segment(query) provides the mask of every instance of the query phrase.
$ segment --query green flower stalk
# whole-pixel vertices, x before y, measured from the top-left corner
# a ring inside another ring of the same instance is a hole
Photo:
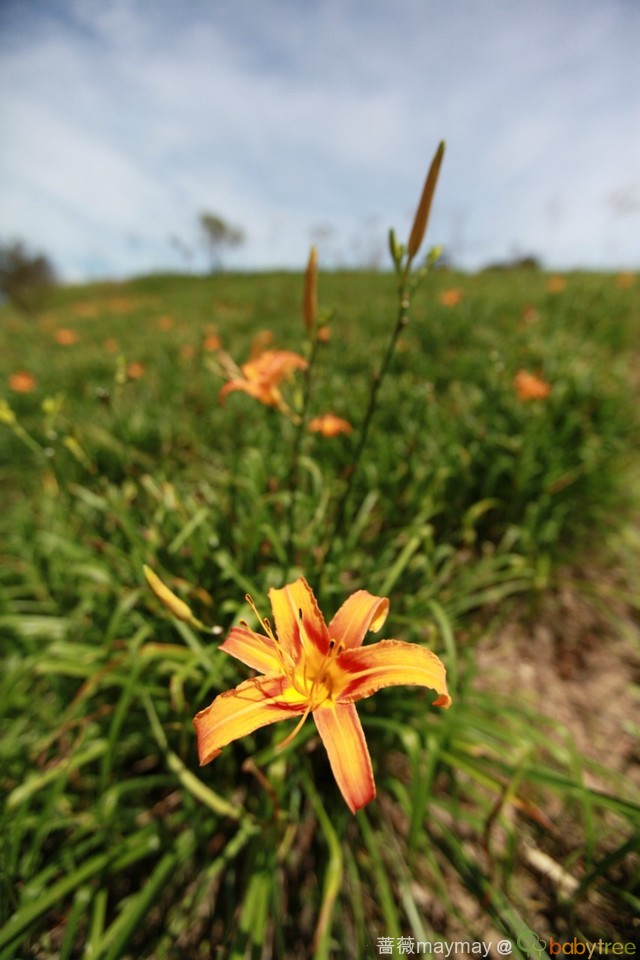
[[[389,235],[390,250],[398,278],[398,309],[396,322],[380,367],[373,375],[370,394],[351,468],[343,493],[338,503],[332,534],[323,559],[325,564],[336,538],[343,530],[347,506],[352,491],[354,478],[358,470],[368,438],[371,424],[377,407],[380,388],[388,372],[401,333],[408,324],[412,296],[421,280],[440,252],[435,250],[428,256],[425,266],[415,274],[411,273],[412,262],[419,251],[425,235],[432,203],[444,154],[445,144],[441,141],[432,160],[414,219],[406,249],[398,243],[393,229]]]

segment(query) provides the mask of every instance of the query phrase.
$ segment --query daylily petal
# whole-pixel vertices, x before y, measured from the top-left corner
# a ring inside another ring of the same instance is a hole
[[[301,647],[300,612],[302,616],[303,648],[304,646],[304,637],[308,637],[313,647],[325,655],[329,645],[329,635],[321,612],[318,606],[313,592],[304,578],[300,578],[280,589],[270,589],[269,596],[275,622],[277,635],[285,654],[290,653],[297,659]]]
[[[389,604],[388,599],[375,596],[364,590],[360,590],[349,597],[342,605],[329,624],[329,637],[347,649],[357,647],[361,645],[368,630],[376,631],[380,629],[384,623],[388,614]]]
[[[383,687],[394,685],[421,685],[435,690],[440,695],[433,705],[447,707],[451,704],[446,683],[446,671],[442,661],[433,653],[420,645],[394,640],[384,640],[374,644],[346,651],[337,657],[337,664],[341,670],[340,676],[343,684],[339,690],[334,689],[334,695],[340,703],[352,702],[371,695]]]
[[[286,700],[289,685],[283,676],[253,678],[242,683],[234,689],[218,695],[209,707],[198,713],[193,720],[196,731],[200,764],[204,765],[217,756],[221,748],[233,741],[249,734],[259,728],[277,721],[300,715],[300,705],[288,706]]]
[[[326,413],[309,421],[306,428],[311,432],[320,433],[326,437],[334,437],[340,434],[351,434],[353,429],[349,422],[330,413]]]
[[[268,406],[273,406],[277,405],[280,395],[279,391],[275,388],[263,383],[254,381],[236,379],[230,381],[223,386],[219,393],[219,399],[222,404],[228,394],[235,391],[241,391],[245,392],[257,400]]]
[[[218,647],[222,651],[231,655],[253,669],[263,674],[278,674],[283,672],[281,661],[278,657],[275,645],[269,637],[258,634],[244,626],[237,626],[232,628],[227,639]]]
[[[241,371],[247,379],[254,381],[277,383],[287,375],[292,369],[305,369],[308,365],[306,359],[301,356],[290,351],[266,351],[257,357],[247,362],[241,366]]]
[[[313,716],[328,754],[333,773],[347,805],[353,813],[375,798],[376,792],[370,756],[360,721],[354,705],[329,702],[314,711]]]
[[[303,357],[290,351],[277,351],[267,350],[243,364],[240,369],[241,377],[232,376],[229,382],[223,386],[219,394],[221,404],[230,392],[241,390],[265,405],[278,407],[287,415],[291,414],[283,399],[278,384],[296,369],[305,369],[309,362]]]

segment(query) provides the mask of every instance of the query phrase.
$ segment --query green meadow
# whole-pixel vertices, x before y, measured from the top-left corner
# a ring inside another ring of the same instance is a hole
[[[57,288],[37,317],[0,308],[0,784],[0,959],[228,958],[257,960],[402,956],[412,943],[485,942],[511,941],[512,957],[544,956],[551,939],[640,942],[639,668],[640,664],[639,277],[510,269],[465,275],[434,267],[416,292],[367,417],[367,408],[399,314],[394,273],[319,272],[319,339],[305,330],[301,273],[145,277],[128,282]],[[249,593],[262,617],[270,616],[268,592],[302,577],[312,586],[327,622],[350,595],[361,589],[390,600],[388,620],[364,645],[389,637],[432,650],[446,665],[451,708],[433,707],[434,693],[420,686],[389,686],[356,704],[376,775],[377,797],[353,815],[340,794],[312,716],[280,750],[296,723],[289,719],[237,738],[207,766],[199,766],[193,716],[255,672],[218,649],[234,624],[261,629],[245,598]],[[218,399],[226,378],[264,349],[292,351],[310,363],[279,384],[292,417],[240,390]],[[145,583],[145,564],[191,609],[192,620],[175,618]],[[306,427],[325,412],[349,422],[353,432],[327,436]]]

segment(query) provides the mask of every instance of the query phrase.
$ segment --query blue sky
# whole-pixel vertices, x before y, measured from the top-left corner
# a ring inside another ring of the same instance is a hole
[[[207,209],[244,228],[246,243],[226,256],[230,268],[302,268],[311,242],[317,241],[324,266],[385,262],[387,227],[407,234],[431,155],[442,137],[448,144],[429,232],[431,243],[442,243],[457,263],[469,269],[520,254],[535,253],[551,270],[577,267],[634,269],[640,264],[640,2],[629,0],[322,0],[312,3],[287,0],[0,0],[0,237],[19,237],[50,254],[63,277],[72,280],[184,268],[187,263],[171,238],[194,250],[193,268],[205,265],[198,243],[198,213]]]

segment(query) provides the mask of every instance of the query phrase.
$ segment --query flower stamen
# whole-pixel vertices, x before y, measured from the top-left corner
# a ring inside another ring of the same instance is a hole
[[[292,659],[288,654],[289,665],[285,661],[285,656],[280,643],[276,635],[271,626],[269,619],[261,617],[251,595],[247,593],[245,599],[254,614],[267,637],[272,641],[278,661],[284,673],[287,674],[296,667]],[[247,629],[251,629],[246,620],[241,620],[240,624]]]
[[[245,599],[265,632],[271,641],[277,644],[277,640],[271,628],[268,620],[261,617],[258,611],[257,607],[250,594],[246,593]]]
[[[276,751],[281,751],[292,742],[304,724],[312,709],[312,703],[310,701],[300,719],[293,730],[276,746]]]

